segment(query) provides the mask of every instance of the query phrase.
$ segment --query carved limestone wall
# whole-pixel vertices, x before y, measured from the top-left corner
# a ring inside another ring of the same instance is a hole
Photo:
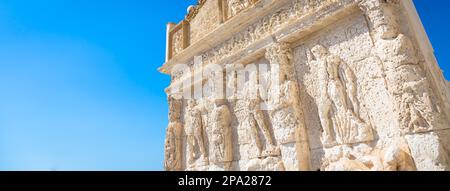
[[[190,42],[193,43],[199,40],[214,29],[219,26],[222,21],[221,8],[219,5],[220,0],[207,0],[202,6],[201,8],[195,16],[190,20],[190,25],[192,26],[190,29]]]
[[[159,71],[172,75],[172,83],[167,89],[170,121],[166,131],[165,162],[165,170],[245,170],[306,171],[310,170],[341,171],[361,170],[370,171],[450,170],[450,87],[438,67],[425,34],[411,0],[200,0],[197,5],[190,7],[185,20],[168,28],[168,60]]]

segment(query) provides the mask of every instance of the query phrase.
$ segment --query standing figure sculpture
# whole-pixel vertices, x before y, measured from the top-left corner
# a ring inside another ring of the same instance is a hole
[[[278,156],[279,152],[277,151],[275,143],[273,139],[272,134],[267,123],[266,118],[262,109],[261,110],[261,106],[263,102],[259,84],[258,81],[258,75],[256,71],[252,71],[249,75],[249,81],[245,83],[243,91],[243,98],[246,102],[246,106],[248,110],[247,120],[250,127],[253,142],[254,142],[258,149],[259,156]],[[265,145],[260,137],[260,133],[261,131],[265,142]]]
[[[233,160],[232,149],[232,143],[231,120],[231,113],[228,107],[222,99],[215,100],[215,104],[214,108],[212,112],[212,138],[211,136],[212,144],[212,149],[211,147],[213,153],[211,157],[211,162],[218,166],[223,168],[225,170],[229,170],[230,165]]]
[[[182,166],[182,137],[181,137],[183,125],[180,121],[182,102],[181,100],[177,100],[172,97],[174,96],[168,95],[169,110],[170,108],[169,115],[169,124],[166,131],[165,148],[165,155],[164,168],[169,171],[173,170],[174,171],[181,170]]]
[[[188,164],[193,165],[196,159],[201,158],[203,162],[207,162],[207,155],[205,146],[204,135],[204,129],[202,121],[202,117],[200,109],[196,105],[195,100],[189,100],[188,103],[185,119],[186,124],[185,129],[187,137]]]
[[[327,147],[339,144],[343,144],[364,142],[372,140],[373,138],[371,127],[363,122],[359,115],[359,105],[356,93],[356,77],[354,73],[344,61],[337,56],[330,54],[326,48],[321,45],[316,45],[311,51],[316,59],[319,70],[318,76],[320,87],[320,100],[318,104],[319,114],[323,129],[322,143]]]

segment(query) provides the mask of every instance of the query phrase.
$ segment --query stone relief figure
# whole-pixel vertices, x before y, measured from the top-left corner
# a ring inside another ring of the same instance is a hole
[[[225,85],[235,93],[225,100],[214,101],[213,96],[204,96],[198,103],[192,102],[185,110],[179,100],[172,100],[175,96],[169,96],[170,111],[169,116],[170,121],[166,131],[164,168],[168,170],[192,170],[231,169],[230,164],[236,164],[238,170],[292,170],[296,160],[310,161],[315,169],[320,167],[324,170],[403,170],[431,169],[421,163],[443,164],[441,157],[448,159],[447,132],[434,130],[447,125],[448,107],[440,108],[442,103],[439,81],[441,77],[428,63],[428,54],[419,54],[430,50],[422,47],[421,30],[416,38],[415,18],[411,18],[410,5],[399,0],[355,0],[347,1],[325,0],[294,0],[284,3],[265,1],[260,4],[266,12],[259,14],[254,23],[247,23],[226,34],[226,40],[214,41],[213,46],[197,46],[192,48],[203,53],[204,65],[211,64],[247,63],[260,58],[266,47],[266,59],[280,66],[279,77],[269,87],[268,92],[258,89],[258,80],[275,77],[270,75],[259,79],[257,73],[250,74],[251,83],[245,84],[247,99],[236,98],[238,90],[233,88],[238,86],[237,73],[231,73],[226,77],[234,79]],[[254,0],[223,0],[227,18],[240,14],[245,18],[244,11]],[[307,109],[315,99],[318,107],[318,114],[307,115],[307,124],[311,126],[311,135],[321,137],[323,145],[315,141],[308,142],[302,109]],[[171,39],[173,43],[169,50],[176,54],[183,51],[183,36],[176,32]],[[202,14],[193,21],[191,27],[203,31],[199,23],[207,22],[210,14]],[[174,87],[192,74],[172,74]],[[324,44],[333,44],[333,49],[311,45],[316,37]],[[191,59],[187,57],[173,59],[164,69],[166,73],[176,61],[184,62]],[[206,0],[200,0],[198,5],[189,9],[189,15],[195,15]],[[288,43],[267,44],[285,40],[297,45],[295,57]],[[311,63],[305,63],[303,49],[309,46],[313,49],[307,51]],[[322,136],[315,131],[318,122],[323,128]],[[362,7],[364,15],[356,10],[356,1]],[[312,160],[305,159],[310,149],[313,150]],[[304,152],[296,153],[300,144],[305,146]],[[267,111],[259,107],[265,104],[269,106]],[[337,12],[339,22],[333,22]],[[191,30],[191,34],[194,38],[197,30]],[[378,133],[376,141],[373,134],[376,129]],[[265,59],[261,59],[250,64],[257,64]],[[296,75],[296,71],[302,71],[301,75]],[[194,79],[194,83],[204,84]],[[202,39],[200,43],[211,39]],[[304,99],[306,105],[301,105]]]
[[[275,143],[273,139],[272,134],[261,106],[263,102],[261,89],[258,84],[258,72],[252,71],[249,75],[249,81],[246,82],[242,91],[245,104],[248,109],[247,115],[246,115],[250,129],[252,140],[256,145],[261,156],[267,157],[268,156],[278,156],[279,154],[275,146]],[[263,134],[264,142],[260,136],[260,132]]]
[[[212,122],[211,126],[212,132],[211,136],[212,142],[211,144],[212,148],[211,148],[213,153],[211,157],[211,162],[219,166],[224,166],[225,170],[229,170],[229,166],[233,159],[232,141],[231,122],[231,113],[228,107],[225,103],[225,101],[221,99],[217,99],[215,102],[214,108],[211,115],[212,117]]]
[[[169,171],[172,170],[176,171],[182,169],[182,130],[183,126],[180,121],[182,102],[181,100],[176,100],[173,96],[169,95],[168,97],[169,109],[169,123],[168,127],[166,131],[165,144],[165,158],[164,165],[165,169]]]
[[[193,166],[197,158],[201,158],[202,162],[207,162],[207,154],[205,145],[204,132],[204,128],[202,120],[201,110],[197,106],[195,100],[189,100],[185,114],[185,130],[187,137],[187,148],[188,164]]]
[[[319,115],[323,129],[322,143],[326,146],[333,146],[339,144],[347,144],[365,142],[373,140],[372,128],[367,123],[363,122],[359,115],[359,104],[356,95],[356,76],[352,70],[342,59],[337,56],[330,54],[326,48],[321,45],[316,45],[311,51],[316,59],[319,68],[320,98],[318,102]]]
[[[422,132],[430,130],[435,126],[440,110],[435,102],[436,98],[417,55],[417,51],[414,46],[410,38],[401,33],[395,15],[395,9],[399,0],[382,1],[376,0],[360,0],[360,7],[364,10],[374,29],[375,47],[374,53],[383,63],[386,73],[386,77],[389,91],[395,100],[396,107],[396,111],[400,118],[401,128],[404,132]]]

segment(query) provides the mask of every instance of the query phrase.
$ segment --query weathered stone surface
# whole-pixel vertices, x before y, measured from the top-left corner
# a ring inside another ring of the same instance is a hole
[[[447,90],[449,95],[450,95],[450,82],[447,82],[448,86]]]
[[[450,83],[445,80],[436,62],[431,46],[418,17],[411,0],[200,0],[198,4],[190,8],[185,20],[176,26],[168,24],[168,60],[159,70],[172,76],[172,83],[167,90],[170,109],[170,123],[167,129],[165,152],[165,170],[195,170],[303,171],[314,170],[337,171],[377,171],[450,170]]]

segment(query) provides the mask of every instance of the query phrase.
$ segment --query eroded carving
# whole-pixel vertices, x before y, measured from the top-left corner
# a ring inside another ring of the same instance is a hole
[[[230,18],[238,14],[245,9],[246,9],[256,2],[258,1],[256,0],[228,0],[227,4],[228,10],[228,18]]]
[[[405,133],[414,132],[424,132],[435,128],[436,117],[440,115],[436,106],[436,98],[431,88],[428,80],[417,55],[417,51],[409,37],[399,32],[399,26],[394,13],[397,9],[398,1],[365,0],[360,2],[360,5],[373,25],[375,42],[375,54],[383,63],[389,90],[395,101],[395,109],[400,120],[400,127]]]
[[[412,171],[417,170],[416,168],[408,146],[404,139],[399,138],[390,145],[383,148],[373,148],[369,145],[364,143],[353,145],[342,145],[327,149],[325,149],[325,154],[324,161],[322,165],[322,170],[329,171]]]
[[[266,50],[266,59],[275,66],[278,66],[278,69],[272,71],[280,73],[270,76],[278,76],[279,79],[270,79],[269,102],[270,108],[269,112],[272,119],[272,123],[277,140],[281,143],[286,143],[295,142],[295,132],[298,127],[303,125],[301,119],[297,114],[302,114],[301,110],[298,105],[298,85],[295,78],[295,71],[292,64],[293,54],[289,44],[285,43],[279,43],[272,46]]]
[[[318,102],[319,115],[323,129],[322,142],[327,147],[344,144],[348,144],[372,141],[374,139],[371,126],[367,123],[363,121],[359,115],[359,104],[356,93],[356,77],[353,71],[340,57],[330,54],[326,48],[321,45],[316,45],[311,51],[316,60],[315,61],[318,66],[319,70],[318,78],[320,86],[320,98]]]
[[[183,45],[184,47],[183,36],[182,30],[180,30],[175,33],[174,32],[173,39],[173,47],[172,45],[173,51],[172,49],[173,55],[175,55],[181,52],[184,48]]]
[[[207,64],[212,63],[216,63],[224,58],[229,56],[247,47],[251,44],[265,37],[278,30],[288,23],[291,20],[299,19],[306,16],[311,13],[320,8],[334,2],[334,0],[297,0],[288,6],[284,7],[274,13],[262,18],[257,22],[249,26],[245,29],[228,40],[219,45],[203,54],[203,61]]]
[[[188,100],[188,104],[186,109],[185,118],[185,130],[187,138],[187,149],[188,157],[187,155],[188,164],[192,166],[196,161],[196,160],[200,158],[204,164],[207,162],[207,155],[205,143],[204,131],[204,127],[202,119],[201,109],[197,105],[195,100]]]
[[[221,7],[219,7],[219,0],[208,0],[206,1],[199,1],[199,4],[192,8],[192,13],[187,15],[189,16],[185,19],[189,22],[190,27],[189,34],[190,38],[189,39],[191,44],[192,44],[200,40],[204,37],[209,33],[213,31],[222,23],[223,17],[221,13]]]
[[[174,98],[174,97],[170,95],[168,96],[169,110],[169,124],[166,131],[165,144],[165,155],[164,168],[169,171],[173,170],[177,171],[182,169],[182,132],[183,126],[180,120],[181,114],[182,105],[182,101]]]
[[[221,44],[208,50],[201,55],[203,62],[194,64],[206,79],[189,79],[193,71],[187,70],[172,73],[173,81],[200,84],[202,96],[195,101],[189,101],[185,110],[181,102],[172,98],[181,97],[173,94],[169,100],[170,110],[170,123],[166,131],[165,150],[165,170],[310,170],[314,168],[328,171],[345,170],[383,171],[429,169],[446,169],[448,162],[446,131],[447,119],[443,119],[439,105],[443,100],[436,98],[439,92],[432,89],[432,81],[427,79],[428,69],[416,43],[407,25],[397,21],[405,18],[399,17],[402,8],[399,0],[356,0],[364,12],[357,11],[355,4],[349,1],[321,0],[295,0],[276,10],[271,10],[263,17]],[[195,25],[194,37],[220,26],[213,26],[203,14],[195,15],[207,1],[200,1],[199,6],[190,8],[189,20],[206,25]],[[259,75],[261,71],[250,72],[243,87],[238,78],[242,66],[256,65],[259,70],[266,60],[270,63],[270,71],[278,75]],[[251,0],[214,1],[229,3],[225,19],[240,13],[251,5]],[[329,15],[338,15],[339,22],[323,28],[313,28],[315,34],[308,34],[309,30],[294,28],[303,24],[316,26],[333,22]],[[225,100],[215,98],[214,93],[223,89],[231,89],[232,95]],[[233,72],[223,74],[222,67],[217,74],[206,71],[205,66],[224,66]],[[185,40],[173,33],[174,45]],[[341,10],[334,9],[344,9],[349,11],[348,15],[334,14]],[[183,47],[173,46],[173,54],[181,51]],[[286,41],[299,46],[293,55],[292,45]],[[245,59],[238,59],[237,55],[245,55]],[[261,81],[268,82],[263,88]],[[278,35],[281,30],[287,34]],[[324,14],[316,12],[324,9]],[[188,59],[180,56],[178,60]],[[184,144],[187,151],[182,152]]]
[[[303,111],[301,107],[299,87],[295,70],[293,66],[293,53],[289,43],[281,43],[277,43],[266,49],[265,57],[271,63],[273,67],[278,66],[275,70],[272,67],[272,72],[279,72],[271,77],[278,76],[278,79],[271,79],[269,87],[269,111],[276,140],[281,144],[281,152],[286,154],[288,149],[286,145],[297,142],[296,148],[295,149],[299,158],[299,164],[289,164],[289,166],[285,160],[285,165],[290,171],[293,168],[297,168],[297,170],[309,170],[309,147]]]
[[[211,139],[212,139],[211,147],[213,154],[211,157],[211,162],[218,166],[222,166],[225,170],[229,170],[231,163],[230,163],[233,159],[231,123],[231,113],[229,109],[224,100],[220,99],[215,100],[215,104],[214,108],[212,112],[212,121],[211,126],[212,130],[212,135]]]
[[[257,72],[250,72],[249,80],[245,85],[243,91],[243,98],[245,103],[246,113],[246,117],[248,125],[249,126],[253,143],[256,145],[259,152],[259,156],[278,156],[280,152],[276,149],[272,134],[261,106],[263,103],[261,92],[262,93],[260,86],[259,88],[258,76]],[[260,133],[263,135],[261,140]]]

